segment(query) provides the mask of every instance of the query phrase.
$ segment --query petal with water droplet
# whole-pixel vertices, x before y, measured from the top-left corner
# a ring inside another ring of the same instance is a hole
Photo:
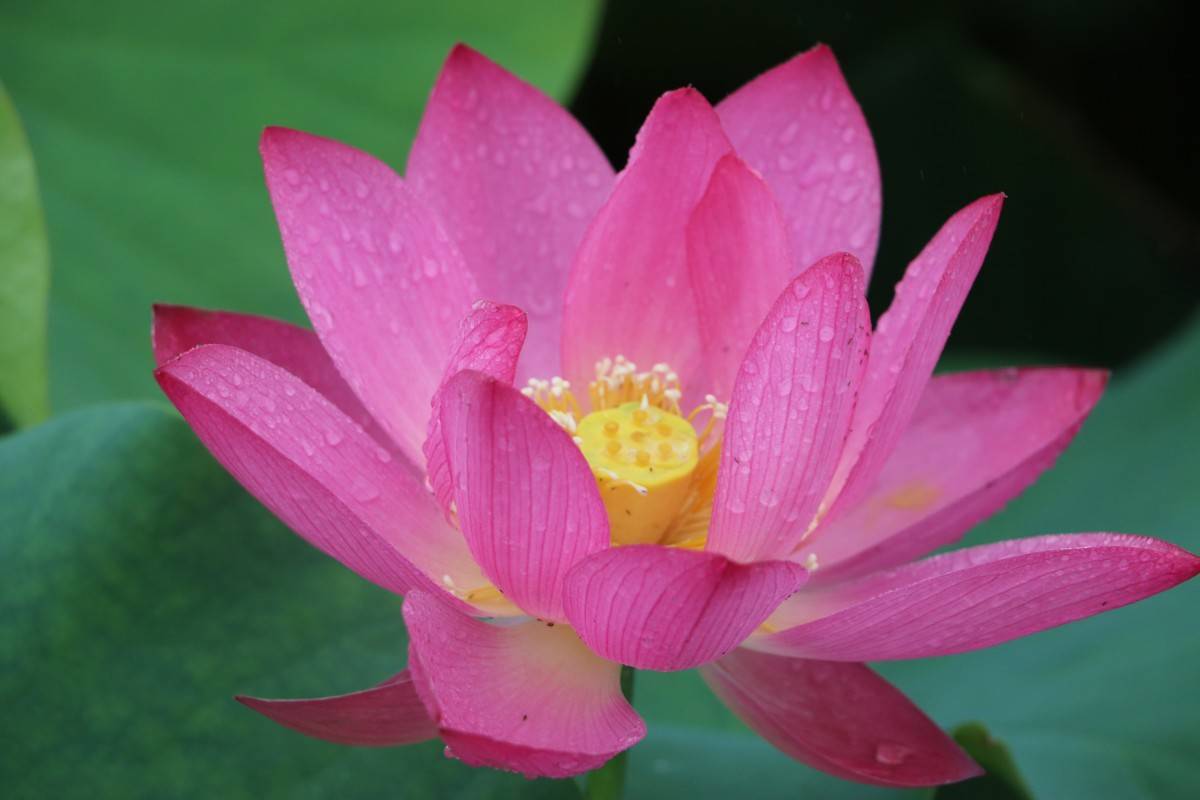
[[[822,44],[755,78],[718,104],[717,112],[738,153],[767,180],[788,222],[794,256],[793,274],[832,252],[849,251],[859,258],[869,279],[877,247],[881,213],[881,191],[878,165],[870,131],[831,51]]]
[[[580,124],[550,98],[470,48],[458,44],[450,54],[435,85],[407,162],[407,179],[446,224],[448,232],[460,248],[485,297],[518,305],[529,314],[531,334],[521,369],[522,377],[551,375],[559,373],[559,345],[563,295],[570,262],[589,221],[609,193],[614,174],[605,157]]]
[[[754,336],[735,383],[726,428],[707,548],[742,562],[788,557],[817,513],[843,445],[861,375],[870,334],[861,267],[852,255],[842,253],[822,260],[794,280],[793,287],[785,288]],[[837,334],[826,337],[819,332],[825,328]],[[811,387],[811,392],[792,391],[796,387]]]
[[[160,385],[210,451],[248,491],[308,542],[372,582],[401,595],[415,587],[441,593],[445,575],[457,586],[477,586],[485,581],[458,531],[449,526],[415,476],[397,461],[380,461],[377,444],[325,398],[288,372],[254,355],[227,345],[202,345],[179,356],[155,371]],[[261,403],[249,400],[270,397],[289,410],[274,426],[263,424],[266,416]],[[232,385],[236,376],[243,385],[230,400],[217,387]]]
[[[723,157],[716,167],[705,192],[688,222],[687,238],[688,269],[696,299],[704,350],[705,375],[708,389],[722,400],[730,397],[737,371],[753,334],[787,283],[793,260],[783,219],[766,183],[734,154]],[[796,317],[788,317],[782,323],[794,330]]]
[[[815,661],[771,655],[741,648],[723,659],[701,668],[701,675],[712,690],[744,722],[787,755],[820,770],[849,780],[891,787],[931,786],[954,782],[979,775],[983,772],[945,733],[898,690],[863,664]]]
[[[451,756],[474,766],[487,766],[520,772],[530,777],[569,777],[595,768],[645,737],[645,725],[620,692],[620,665],[600,659],[587,648],[569,627],[536,620],[509,626],[492,625],[461,614],[421,591],[407,598],[402,611],[411,637],[409,666],[421,697],[438,726]]]
[[[1110,610],[1168,589],[1200,573],[1200,558],[1169,543],[1145,537],[1098,533],[1033,537],[955,551],[891,570],[805,592],[780,610],[770,623],[780,632],[755,638],[750,646],[763,650],[808,658],[859,661],[923,658],[960,653],[993,645]]]
[[[431,401],[458,324],[477,294],[472,277],[438,220],[389,167],[361,151],[320,137],[281,128],[267,128],[260,145],[268,185],[293,279],[316,331],[343,377],[412,463],[420,463]],[[290,169],[302,178],[298,187],[284,177]],[[388,245],[397,234],[405,244],[398,252]],[[313,230],[319,232],[319,245],[310,246],[309,241]],[[355,187],[365,184],[370,188],[365,197]],[[366,285],[356,285],[356,275],[367,279]],[[365,248],[363,236],[373,244]]]

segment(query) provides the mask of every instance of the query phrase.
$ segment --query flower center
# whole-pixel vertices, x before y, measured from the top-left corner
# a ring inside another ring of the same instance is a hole
[[[670,527],[685,499],[699,458],[699,440],[694,428],[686,419],[645,403],[631,402],[614,408],[591,412],[579,422],[576,433],[580,448],[592,469],[609,516],[612,539],[621,544],[657,543]]]
[[[547,381],[531,380],[523,392],[541,405],[575,440],[593,471],[609,518],[612,542],[617,545],[662,543],[689,546],[702,545],[713,493],[719,446],[704,447],[727,408],[711,396],[686,419],[679,410],[681,391],[678,376],[664,363],[647,372],[639,372],[635,365],[620,356],[597,363],[597,379],[587,387],[591,410],[585,416],[568,383],[559,377]],[[707,421],[699,433],[692,422],[707,411]]]

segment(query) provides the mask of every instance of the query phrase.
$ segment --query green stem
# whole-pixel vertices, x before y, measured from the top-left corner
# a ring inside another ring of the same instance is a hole
[[[628,757],[628,751],[623,751],[600,767],[587,774],[584,796],[587,800],[619,800],[623,795]],[[632,704],[635,672],[632,667],[623,666],[621,670],[620,685],[625,698]]]

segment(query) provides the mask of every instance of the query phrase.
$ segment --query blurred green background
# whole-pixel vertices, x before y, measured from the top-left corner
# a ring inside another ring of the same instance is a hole
[[[0,0],[0,79],[12,100],[0,102],[0,407],[0,652],[0,794],[6,797],[435,797],[576,796],[574,782],[530,782],[444,760],[437,745],[362,751],[307,740],[253,715],[229,699],[234,692],[296,696],[356,689],[396,671],[406,648],[397,602],[298,542],[227,477],[157,394],[150,376],[149,303],[159,300],[301,318],[261,179],[256,143],[264,124],[286,124],[345,140],[401,167],[428,91],[449,45],[462,39],[566,102],[619,166],[642,118],[659,92],[691,82],[712,100],[818,40],[833,46],[873,128],[884,177],[884,229],[871,302],[878,314],[905,265],[952,210],[997,189],[1010,195],[992,252],[951,340],[948,366],[1065,361],[1115,367],[1114,386],[1061,464],[1013,506],[969,536],[969,543],[1048,532],[1115,530],[1152,534],[1200,551],[1200,258],[1197,134],[1184,118],[1195,97],[1196,60],[1183,3],[1059,2],[881,4],[860,2],[439,2],[200,2]],[[1131,608],[977,654],[881,667],[947,728],[977,718],[1008,745],[1038,798],[1189,798],[1200,788],[1198,587],[1191,584]],[[744,795],[768,798],[901,796],[830,779],[782,757],[725,712],[691,674],[641,676],[637,702],[651,733],[632,755],[630,797]]]

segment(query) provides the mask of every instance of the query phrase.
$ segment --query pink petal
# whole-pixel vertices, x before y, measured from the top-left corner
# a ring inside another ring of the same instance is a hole
[[[364,153],[337,142],[282,128],[267,128],[261,142],[263,162],[294,283],[316,331],[335,364],[368,409],[413,463],[420,463],[430,406],[459,323],[477,294],[459,252],[432,213],[426,210],[390,168]]]
[[[461,372],[447,383],[441,400],[441,419],[459,522],[472,554],[501,592],[528,614],[551,620],[563,620],[563,581],[568,570],[583,557],[609,547],[609,524],[596,482],[584,456],[568,434],[546,412],[515,389],[476,372]]]
[[[305,383],[273,364],[247,352],[224,345],[207,345],[188,351],[155,371],[160,385],[214,456],[250,493],[311,544],[369,580],[398,594],[419,586],[436,592],[446,576],[459,586],[477,586],[485,582],[459,533],[449,526],[416,478],[338,409]]]
[[[781,561],[738,564],[716,553],[648,545],[613,548],[581,561],[568,575],[564,603],[569,620],[590,648],[604,658],[644,669],[671,671],[692,668],[725,654],[746,639],[780,603],[803,583],[807,573],[796,564]]]
[[[437,728],[429,717],[406,669],[376,687],[341,695],[309,699],[276,700],[237,696],[238,701],[279,724],[308,736],[340,744],[364,746],[389,746],[416,743],[437,737]]]
[[[566,296],[563,324],[563,364],[565,375],[577,386],[584,387],[593,378],[596,361],[621,354],[647,369],[654,363],[667,362],[683,377],[686,392],[704,394],[695,302],[690,289],[685,250],[685,228],[690,215],[703,194],[716,163],[731,149],[714,111],[695,89],[682,89],[663,95],[652,109],[612,193],[591,224],[574,259]]]
[[[872,343],[867,370],[844,452],[828,500],[836,500],[829,515],[830,521],[863,499],[872,487],[910,420],[990,245],[1004,198],[1000,194],[979,199],[951,217],[908,268],[888,311],[880,318]]]
[[[410,664],[419,691],[452,756],[474,766],[487,766],[520,772],[530,777],[567,777],[591,770],[644,738],[646,726],[621,694],[619,665],[601,660],[588,650],[569,627],[535,620],[511,626],[492,625],[464,616],[425,593],[415,593],[406,600],[403,611],[411,639]]]
[[[156,366],[161,366],[178,355],[197,346],[208,344],[232,345],[274,363],[302,380],[328,399],[352,420],[363,427],[382,445],[397,454],[395,446],[370,415],[338,372],[314,332],[283,322],[265,317],[221,311],[211,311],[183,306],[155,304],[153,314],[152,340]]]
[[[849,251],[859,258],[869,278],[876,252],[881,218],[881,194],[879,170],[872,138],[861,111],[843,77],[832,51],[822,44],[757,77],[717,105],[718,114],[737,152],[768,181],[789,224],[797,271],[832,252]]]
[[[441,398],[447,381],[461,370],[474,370],[504,383],[512,384],[528,327],[526,315],[518,308],[479,300],[462,322],[440,385],[434,396],[427,437],[423,447],[426,457],[428,479],[439,504],[448,516],[453,498],[453,487],[444,445],[440,421]]]
[[[1177,585],[1200,572],[1200,559],[1169,543],[1148,538],[1119,534],[1099,533],[1028,538],[956,551],[885,572],[806,593],[805,603],[794,603],[770,621],[773,626],[795,625],[776,634],[757,638],[752,645],[759,649],[808,658],[855,661],[921,658],[964,652],[986,647],[1126,605]]]
[[[740,648],[730,655],[701,669],[701,674],[712,690],[739,718],[785,754],[822,771],[850,780],[892,787],[931,786],[959,781],[982,774],[980,768],[901,692],[864,665],[787,658]]]
[[[687,248],[689,272],[696,299],[709,388],[718,398],[730,398],[736,373],[753,335],[787,283],[793,264],[785,223],[766,183],[734,154],[723,156],[713,173],[705,193],[692,215],[687,228]]]
[[[725,430],[708,547],[738,561],[788,557],[808,529],[832,477],[846,436],[871,332],[861,267],[853,255],[839,254],[823,259],[802,274],[783,292],[756,333],[737,376]]]
[[[529,311],[531,334],[523,362],[523,374],[544,377],[558,374],[562,300],[570,262],[588,224],[611,190],[614,171],[586,131],[549,97],[469,48],[459,44],[452,50],[435,85],[408,159],[407,176],[414,188],[446,224],[485,296],[512,303]]]
[[[1060,368],[987,371],[938,376],[931,379],[910,422],[869,497],[843,516],[818,530],[796,557],[801,560],[814,553],[821,567],[813,577],[823,583],[902,564],[955,541],[976,524],[996,512],[1050,466],[1074,436],[1102,392],[1108,376],[1102,371]]]

